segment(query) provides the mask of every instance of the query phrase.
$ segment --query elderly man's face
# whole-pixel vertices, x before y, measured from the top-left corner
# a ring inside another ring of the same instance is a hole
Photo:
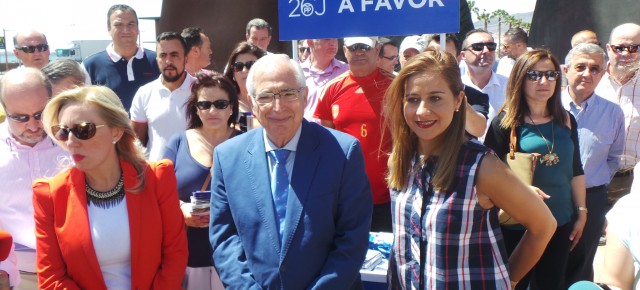
[[[47,42],[41,33],[40,34],[34,31],[27,35],[18,35],[16,39],[16,48],[14,49],[14,53],[19,60],[27,67],[31,67],[39,69],[43,67],[49,62],[50,50]]]
[[[349,65],[350,71],[356,76],[365,76],[371,74],[377,67],[377,61],[380,45],[369,46],[369,47],[366,51],[363,47],[357,48],[356,47],[362,44],[356,44],[358,45],[349,47],[345,46],[343,48],[344,53]]]
[[[285,64],[279,64],[268,70],[257,71],[253,77],[256,96],[249,100],[253,102],[253,112],[266,132],[269,139],[279,147],[283,146],[292,139],[301,124],[306,104],[307,89],[303,85],[299,84],[291,67]],[[255,101],[257,99],[268,97],[271,94],[278,94],[271,102],[262,104]],[[297,94],[297,99],[293,100],[284,100],[280,97],[284,94]]]
[[[569,64],[564,69],[567,79],[569,88],[571,91],[584,97],[590,96],[594,91],[597,85],[603,76],[604,66],[604,60],[603,55],[598,53],[588,54],[577,53],[572,56]]]
[[[640,45],[640,30],[632,29],[618,31],[616,35],[613,35],[609,44],[607,44],[607,50],[610,65],[614,67],[618,70],[622,70],[637,69],[640,58],[640,49],[632,54],[630,47],[636,46]]]
[[[43,129],[43,125],[40,119],[43,110],[49,98],[46,88],[36,81],[30,80],[23,80],[23,81],[12,83],[7,82],[3,90],[4,94],[3,99],[7,116],[6,120],[9,132],[21,145],[33,146],[45,138],[46,134]]]

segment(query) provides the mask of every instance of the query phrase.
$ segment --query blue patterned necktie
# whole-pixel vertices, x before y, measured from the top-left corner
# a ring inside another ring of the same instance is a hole
[[[275,208],[278,228],[281,244],[282,242],[285,222],[286,208],[288,197],[289,182],[288,175],[286,168],[286,161],[291,151],[284,149],[274,150],[269,152],[276,160],[271,182],[271,186]]]

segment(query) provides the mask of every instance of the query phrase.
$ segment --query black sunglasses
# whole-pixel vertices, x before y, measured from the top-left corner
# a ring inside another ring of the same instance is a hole
[[[347,46],[347,49],[354,53],[356,50],[361,50],[364,52],[366,52],[372,49],[372,46],[365,44],[359,43],[357,43],[350,46]]]
[[[16,49],[20,50],[26,53],[33,53],[37,50],[39,52],[47,51],[49,48],[48,44],[38,44],[40,45],[30,46],[17,46]]]
[[[305,52],[310,53],[310,47],[299,47],[299,52],[300,54],[304,54]]]
[[[233,67],[234,71],[239,72],[244,71],[242,70],[246,67],[248,71],[256,61],[248,61],[244,63],[242,62],[235,62],[233,63]]]
[[[632,45],[628,46],[620,45],[610,45],[611,48],[614,52],[619,54],[625,51],[625,50],[629,53],[637,53],[640,48],[640,44],[638,45]]]
[[[474,51],[479,52],[483,50],[485,46],[486,46],[489,51],[495,51],[497,47],[497,44],[494,42],[486,42],[484,43],[475,43],[468,46],[467,49],[470,49]]]
[[[51,127],[51,130],[55,138],[60,141],[67,141],[69,137],[69,133],[71,133],[77,138],[81,140],[87,140],[91,139],[95,134],[97,129],[106,125],[97,125],[93,123],[87,122],[82,122],[84,123],[74,125],[70,127],[63,125],[56,125]]]
[[[544,75],[548,81],[556,81],[561,73],[558,71],[544,71],[528,70],[526,73],[527,78],[531,81],[537,81],[541,80]]]
[[[11,120],[22,123],[25,123],[29,121],[31,117],[36,120],[41,120],[42,116],[42,111],[39,112],[34,114],[30,116],[30,115],[23,114],[7,115]]]
[[[227,108],[228,107],[230,103],[228,100],[224,100],[220,99],[212,102],[210,101],[199,101],[196,103],[196,107],[201,110],[210,110],[211,106],[212,106],[219,110],[223,110]]]

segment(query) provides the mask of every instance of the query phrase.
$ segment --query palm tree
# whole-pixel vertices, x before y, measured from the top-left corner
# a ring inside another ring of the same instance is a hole
[[[501,42],[502,38],[501,28],[502,26],[502,22],[504,21],[506,22],[507,17],[510,17],[509,13],[502,9],[499,9],[491,13],[491,17],[493,18],[497,18],[498,20],[498,46],[500,47]]]
[[[486,12],[486,9],[483,9],[481,14],[480,12],[480,8],[475,6],[475,2],[474,0],[470,0],[468,1],[467,1],[470,11],[471,11],[475,14],[477,19],[483,21],[484,25],[484,29],[487,30],[488,24],[489,22],[490,24],[491,14]]]

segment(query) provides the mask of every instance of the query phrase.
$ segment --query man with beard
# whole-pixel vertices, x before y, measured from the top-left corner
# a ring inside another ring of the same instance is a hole
[[[604,75],[596,89],[597,94],[621,106],[625,117],[625,141],[624,150],[621,156],[620,167],[608,187],[610,201],[613,202],[629,192],[633,178],[633,168],[640,160],[640,117],[637,112],[640,108],[640,102],[638,98],[640,94],[640,25],[633,23],[627,23],[618,26],[611,31],[609,44],[605,45],[609,61]]]
[[[21,277],[23,289],[37,289],[36,267],[34,210],[32,203],[32,191],[31,184],[36,178],[53,176],[61,169],[60,162],[67,154],[50,139],[46,136],[41,120],[41,114],[52,93],[51,85],[44,74],[38,69],[25,67],[12,70],[6,73],[0,81],[0,101],[6,110],[7,118],[0,126],[0,229],[9,232],[13,237],[15,248],[15,256],[0,264],[0,272],[8,272],[13,283],[17,283],[17,278]],[[22,272],[19,276],[16,268]],[[17,260],[17,264],[11,263]]]
[[[301,64],[305,76],[308,89],[307,103],[304,112],[304,118],[310,121],[314,121],[313,117],[319,97],[318,95],[323,86],[333,79],[346,72],[349,68],[347,64],[335,58],[338,51],[338,39],[333,38],[329,39],[312,39],[306,40],[307,44],[311,50],[311,53],[307,60]]]
[[[91,55],[82,62],[88,74],[88,82],[94,85],[104,85],[113,90],[120,98],[126,110],[130,109],[132,99],[136,91],[143,85],[157,78],[160,73],[155,59],[157,54],[149,49],[144,49],[138,45],[139,28],[136,11],[132,7],[122,4],[118,4],[110,7],[107,14],[108,31],[113,41],[105,50]]]
[[[487,123],[488,128],[493,117],[497,114],[497,110],[501,107],[505,100],[507,81],[506,77],[494,73],[492,69],[495,61],[495,52],[497,45],[490,33],[482,29],[474,29],[469,32],[463,42],[463,49],[461,56],[467,67],[466,71],[461,77],[464,84],[489,95],[489,111]],[[478,139],[484,140],[484,136]]]
[[[157,38],[157,62],[162,75],[157,79],[141,87],[134,96],[130,112],[133,128],[142,144],[147,148],[146,153],[149,161],[155,161],[161,158],[167,140],[173,135],[186,129],[187,125],[185,104],[191,92],[192,77],[185,71],[186,58],[185,54],[187,45],[181,35],[176,32],[163,32]]]

